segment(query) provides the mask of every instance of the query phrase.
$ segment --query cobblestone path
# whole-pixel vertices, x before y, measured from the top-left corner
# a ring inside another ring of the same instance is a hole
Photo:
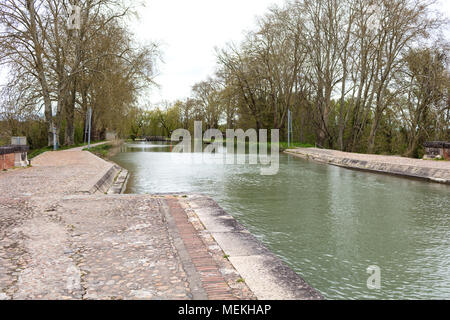
[[[86,190],[86,186],[93,185],[113,165],[86,152],[76,150],[46,153],[33,160],[33,167],[0,173],[0,299],[174,299],[178,300],[197,299],[256,299],[212,238],[205,236],[204,231],[189,209],[189,200],[173,196],[129,195],[81,195],[78,190]]]

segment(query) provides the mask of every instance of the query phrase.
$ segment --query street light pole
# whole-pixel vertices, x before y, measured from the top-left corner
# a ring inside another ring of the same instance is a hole
[[[90,106],[89,111],[89,118],[88,135],[88,149],[90,149],[91,139],[91,130],[92,114],[92,109]]]
[[[88,109],[85,115],[85,123],[84,127],[83,142],[85,145],[87,142],[88,129],[89,123],[88,123],[89,121],[89,111]]]
[[[291,134],[293,139],[293,127],[292,114],[290,110],[288,108],[288,147],[290,147],[291,138]]]
[[[58,145],[56,131],[56,127],[53,125],[52,129],[53,133],[53,150],[56,151],[58,150]]]
[[[290,110],[288,110],[288,147],[290,147]]]

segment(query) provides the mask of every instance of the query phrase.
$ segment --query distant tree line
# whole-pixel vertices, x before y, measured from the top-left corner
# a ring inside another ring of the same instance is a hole
[[[194,120],[202,120],[205,128],[280,128],[283,137],[287,137],[287,114],[290,109],[294,118],[294,140],[304,143],[318,144],[323,147],[355,152],[398,154],[413,157],[421,156],[423,142],[427,140],[450,140],[450,99],[449,46],[443,34],[448,26],[447,20],[432,11],[433,0],[301,0],[288,2],[282,7],[273,7],[259,19],[255,29],[247,33],[241,44],[230,44],[217,51],[218,67],[214,76],[193,86],[192,97],[149,113],[153,119],[153,129],[168,134],[178,126],[192,129]]]
[[[0,95],[0,138],[5,143],[10,135],[26,135],[34,148],[53,144],[53,131],[55,127],[59,144],[71,145],[84,140],[86,125],[86,118],[89,108],[93,109],[92,123],[93,137],[98,139],[104,136],[106,130],[114,130],[120,135],[127,135],[130,131],[130,123],[127,118],[131,110],[136,108],[139,97],[142,91],[152,85],[159,48],[154,44],[140,46],[133,39],[133,35],[126,25],[136,12],[134,1],[115,0],[1,0],[0,5],[0,63],[8,72],[8,84],[2,88]],[[72,15],[73,4],[81,9],[79,23],[76,27],[67,22]]]

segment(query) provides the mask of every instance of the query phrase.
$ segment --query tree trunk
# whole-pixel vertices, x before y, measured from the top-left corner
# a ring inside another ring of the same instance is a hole
[[[414,136],[411,140],[409,144],[408,148],[405,154],[406,157],[414,157],[418,147],[418,145],[420,134],[414,134]]]
[[[30,16],[30,26],[29,26],[34,48],[35,48],[36,68],[38,76],[44,102],[45,112],[44,110],[45,120],[47,125],[48,137],[48,146],[53,145],[53,127],[54,129],[52,108],[49,88],[44,69],[44,65],[42,57],[42,49],[41,44],[38,38],[38,34],[36,22],[36,16],[34,4],[34,0],[27,0],[26,3]]]
[[[72,89],[71,95],[67,104],[66,105],[66,113],[65,111],[66,119],[65,141],[65,145],[69,146],[75,144],[74,137],[75,133],[74,122],[75,104],[76,96],[76,81],[74,81],[74,85]]]
[[[368,141],[368,152],[369,154],[373,154],[375,151],[375,140],[379,124],[380,116],[381,116],[379,111],[377,110],[375,113],[374,119],[372,125]]]

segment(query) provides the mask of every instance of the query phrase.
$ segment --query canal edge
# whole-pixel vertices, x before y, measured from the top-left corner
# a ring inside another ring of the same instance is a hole
[[[106,160],[101,158],[94,154],[88,151],[81,151],[88,153],[91,157],[97,161],[102,161],[107,162],[109,166],[99,174],[96,178],[88,182],[76,193],[81,194],[106,194],[110,195],[117,194],[123,194],[125,193],[130,175],[128,171],[114,162],[110,160]]]
[[[311,160],[319,163],[336,166],[347,169],[374,173],[414,179],[435,183],[447,185],[450,185],[450,179],[442,178],[440,177],[445,174],[445,169],[437,169],[422,167],[418,167],[405,164],[392,164],[385,162],[378,162],[367,160],[362,160],[347,158],[341,158],[328,155],[321,155],[302,149],[292,149],[290,150],[285,150],[284,153],[290,155],[307,160]],[[439,177],[435,176],[437,172],[441,175]]]
[[[212,199],[203,195],[190,194],[178,200],[191,209],[205,228],[205,232],[209,234],[220,247],[232,265],[237,271],[258,300],[324,300],[323,295],[317,290],[312,287],[299,275],[266,247],[240,223],[223,209]]]

